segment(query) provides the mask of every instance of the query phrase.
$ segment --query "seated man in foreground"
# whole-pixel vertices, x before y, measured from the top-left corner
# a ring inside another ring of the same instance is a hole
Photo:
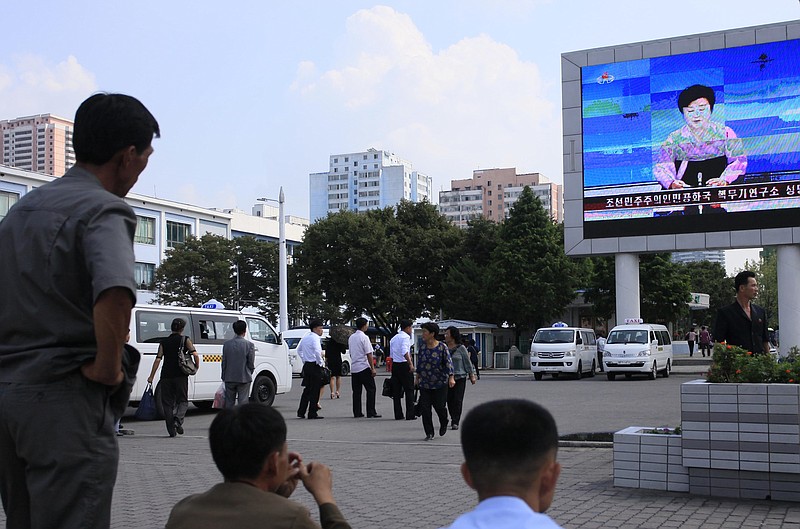
[[[288,451],[286,440],[287,429],[283,416],[273,408],[254,403],[248,403],[236,408],[221,410],[210,426],[209,439],[213,459],[225,479],[205,493],[190,496],[175,504],[166,525],[167,529],[217,529],[221,527],[233,527],[240,529],[263,527],[277,528],[320,528],[311,518],[306,508],[288,499],[300,479],[319,505],[321,525],[325,529],[351,529],[336,505],[332,493],[332,475],[329,467],[317,462],[303,464],[299,454]]]
[[[451,525],[450,529],[484,528],[500,529],[561,528],[543,512],[552,504],[556,484],[561,468],[556,459],[558,436],[556,425],[552,415],[540,405],[524,400],[500,400],[483,403],[468,413],[461,426],[461,443],[466,461],[460,466],[465,482],[478,493],[480,503],[475,509],[461,516]]]

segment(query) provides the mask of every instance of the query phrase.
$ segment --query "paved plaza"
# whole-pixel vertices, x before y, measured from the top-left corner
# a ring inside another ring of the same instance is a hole
[[[297,378],[291,394],[278,396],[275,407],[286,416],[290,449],[300,452],[306,461],[319,460],[333,468],[335,499],[354,528],[426,529],[444,526],[477,503],[476,495],[462,481],[459,469],[462,459],[457,431],[424,443],[421,421],[393,421],[390,400],[378,396],[378,410],[383,419],[352,419],[350,381],[345,378],[341,399],[322,398],[322,422],[294,418],[300,392]],[[612,485],[612,451],[609,447],[560,447],[559,459],[564,468],[550,515],[565,528],[637,527],[651,528],[664,527],[708,528],[771,527],[800,528],[800,505],[782,502],[735,500],[692,496],[688,494],[616,488]],[[136,435],[120,437],[120,465],[113,506],[112,527],[122,529],[163,528],[171,507],[184,496],[205,490],[220,480],[208,449],[207,429],[216,412],[190,408],[185,435],[170,440],[162,422],[138,422],[128,417],[124,422]],[[466,388],[466,410],[485,400],[514,397],[528,398],[539,401],[553,411],[562,433],[616,430],[620,424],[676,424],[678,400],[679,383],[697,378],[695,368],[685,368],[668,379],[609,382],[600,377],[576,381],[533,381],[529,372],[486,373],[477,385]],[[292,498],[307,506],[318,520],[318,514],[312,497],[300,486]],[[624,415],[637,413],[631,403],[643,405],[645,414],[629,418]],[[647,412],[658,418],[642,422]]]

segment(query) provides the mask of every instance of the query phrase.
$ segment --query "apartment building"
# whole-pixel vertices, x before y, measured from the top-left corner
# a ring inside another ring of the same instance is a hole
[[[451,190],[439,192],[439,211],[458,227],[466,227],[469,220],[481,216],[490,220],[500,221],[508,216],[511,206],[515,203],[525,186],[529,186],[534,194],[538,197],[553,219],[558,222],[563,222],[563,187],[550,181],[547,177],[538,173],[529,173],[517,174],[515,167],[474,170],[472,178],[451,181]]]
[[[73,122],[50,114],[42,114],[7,120],[0,120],[0,133],[2,137],[2,153],[0,163],[28,171],[55,176],[61,176],[76,163],[72,144]]]
[[[395,205],[404,199],[414,202],[431,199],[432,187],[432,178],[413,169],[412,163],[390,152],[370,148],[363,152],[337,154],[329,156],[329,167],[327,172],[311,173],[309,177],[309,203],[310,217],[312,222],[324,217],[328,214],[344,210],[365,211]]]

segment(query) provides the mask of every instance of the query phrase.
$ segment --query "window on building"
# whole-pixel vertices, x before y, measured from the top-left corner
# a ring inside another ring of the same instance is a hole
[[[345,157],[344,160],[344,162],[349,162],[349,157]]]
[[[167,221],[166,226],[166,239],[167,247],[175,247],[176,245],[184,243],[191,233],[190,225],[172,221]]]
[[[18,201],[19,197],[17,193],[8,192],[4,191],[0,191],[0,220],[2,220],[7,214],[10,208]]]
[[[338,163],[338,158],[334,158],[333,161],[333,163]]]
[[[489,190],[488,189],[487,196],[492,196],[492,192],[493,191]]]
[[[373,159],[378,159],[378,154],[374,154],[373,157]]]
[[[354,167],[357,167],[358,166],[358,162],[356,161],[354,161],[353,164]]]
[[[152,290],[154,282],[154,276],[155,264],[136,262],[134,271],[135,273],[135,280],[140,290]]]
[[[498,184],[497,187],[498,190],[501,190],[502,188],[502,184]]]
[[[491,206],[492,204],[492,200],[488,200],[488,205]]]
[[[136,243],[154,245],[155,243],[155,219],[150,217],[137,216],[137,223],[134,241]]]

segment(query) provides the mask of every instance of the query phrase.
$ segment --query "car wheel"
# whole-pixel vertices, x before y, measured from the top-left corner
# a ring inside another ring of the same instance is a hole
[[[588,376],[590,377],[594,377],[596,373],[596,364],[594,360],[592,362],[591,371],[590,371]]]
[[[578,380],[582,378],[582,361],[579,361],[579,363],[577,367],[577,370],[574,376],[575,379]]]
[[[614,373],[607,372],[607,379],[610,381],[614,381],[616,377],[616,374]]]
[[[211,409],[213,405],[213,401],[209,401],[205,400],[207,401],[193,401],[194,406],[198,408],[199,409],[206,410]]]
[[[252,393],[252,401],[268,406],[271,406],[274,401],[276,393],[276,387],[274,382],[268,375],[259,375],[253,384]]]
[[[666,366],[663,372],[663,376],[664,378],[668,378],[670,376],[671,368],[671,364],[670,360],[667,360]]]
[[[341,370],[342,376],[348,376],[350,373],[350,366],[349,362],[346,361],[342,363],[342,367]]]
[[[560,373],[556,372],[555,372],[553,373],[552,374],[552,378],[555,379],[559,378]]]
[[[542,380],[543,376],[544,375],[540,372],[539,372],[532,374],[534,375],[534,379],[538,381]]]
[[[652,368],[651,370],[648,374],[648,378],[651,380],[655,380],[657,376],[657,362],[654,360],[652,364]]]

